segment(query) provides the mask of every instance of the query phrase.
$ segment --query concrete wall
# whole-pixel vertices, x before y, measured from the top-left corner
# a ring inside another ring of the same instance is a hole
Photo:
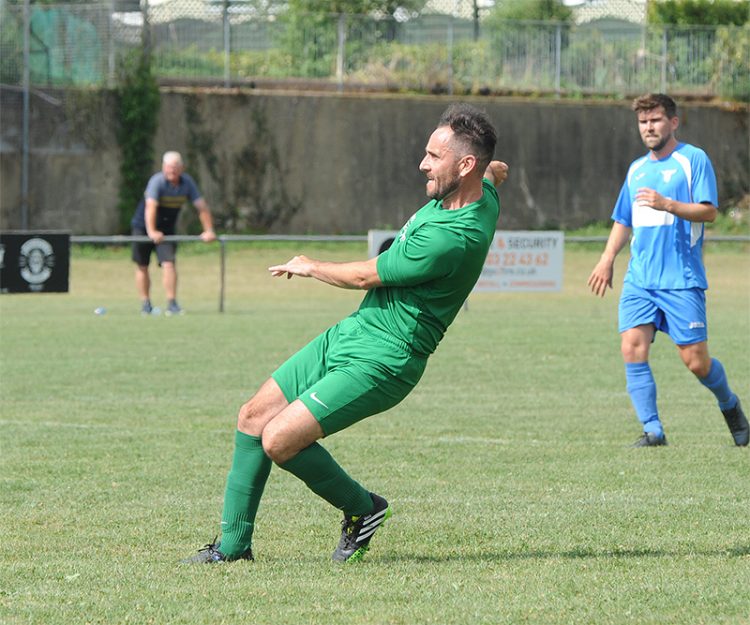
[[[29,179],[29,228],[34,229],[65,229],[77,234],[112,234],[117,222],[116,209],[119,180],[120,152],[114,134],[114,103],[111,94],[68,93],[60,91],[43,94],[34,91],[31,96]],[[22,92],[4,87],[0,89],[0,229],[20,229],[21,223],[22,105]]]
[[[372,228],[398,228],[424,201],[424,177],[418,170],[426,140],[450,99],[445,97],[206,90],[164,90],[155,147],[157,157],[169,148],[181,151],[215,213],[220,231],[234,230],[279,233],[363,233]],[[512,174],[502,190],[501,228],[577,227],[595,220],[608,220],[629,162],[644,152],[628,102],[580,102],[502,98],[466,98],[488,111],[498,130],[497,156],[510,164]],[[68,229],[77,234],[110,234],[116,232],[120,156],[114,135],[114,105],[111,93],[56,93],[57,103],[33,94],[31,101],[30,227]],[[750,194],[748,107],[682,105],[680,139],[702,146],[713,160],[719,182],[720,204]],[[20,226],[21,93],[0,89],[0,228],[12,229]],[[180,228],[184,231],[196,222],[194,211],[187,208]]]

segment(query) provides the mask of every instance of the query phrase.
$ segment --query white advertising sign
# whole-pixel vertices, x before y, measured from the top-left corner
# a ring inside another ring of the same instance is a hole
[[[560,231],[497,231],[491,245],[480,277],[474,290],[479,292],[496,291],[542,292],[547,291],[559,291],[562,287],[564,240],[564,233]]]
[[[559,291],[562,287],[564,242],[564,233],[560,231],[496,231],[479,279],[474,289],[477,292],[540,292]],[[373,257],[385,251],[399,232],[394,230],[372,230],[368,232],[369,256]]]

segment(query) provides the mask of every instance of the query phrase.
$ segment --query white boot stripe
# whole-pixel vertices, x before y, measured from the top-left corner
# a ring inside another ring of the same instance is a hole
[[[362,532],[361,531],[357,539],[357,542],[360,542],[366,539],[372,535],[376,530],[379,526],[377,526]]]
[[[382,518],[385,514],[387,509],[385,509],[368,518],[363,524],[363,528],[371,526],[374,524],[378,524],[382,522]]]
[[[372,535],[383,522],[384,520],[385,510],[383,513],[378,515],[376,518],[370,519],[368,523],[362,526],[356,540],[359,542],[367,538]]]

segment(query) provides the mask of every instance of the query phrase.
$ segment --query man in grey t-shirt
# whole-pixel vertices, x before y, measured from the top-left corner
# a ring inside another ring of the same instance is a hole
[[[182,310],[176,300],[177,275],[175,262],[176,252],[176,243],[164,241],[164,237],[175,234],[177,221],[182,206],[189,200],[196,207],[203,229],[201,239],[206,242],[213,241],[217,238],[214,232],[211,212],[192,177],[185,173],[181,156],[178,152],[170,151],[164,154],[162,162],[162,170],[151,177],[141,200],[131,221],[132,235],[137,236],[148,236],[152,242],[144,243],[134,243],[132,249],[132,259],[136,264],[136,286],[142,301],[142,314],[152,314],[156,309],[151,305],[149,266],[151,254],[154,250],[163,272],[163,283],[167,299],[166,315],[181,314]]]

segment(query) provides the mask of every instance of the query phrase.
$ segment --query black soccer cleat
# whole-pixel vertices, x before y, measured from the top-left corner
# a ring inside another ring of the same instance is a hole
[[[741,406],[740,401],[738,397],[736,407],[722,411],[724,418],[737,446],[747,446],[750,439],[750,426]]]
[[[199,549],[198,553],[181,561],[184,564],[211,564],[235,561],[238,560],[246,560],[253,561],[254,559],[251,549],[246,550],[244,553],[237,557],[230,558],[220,551],[220,542],[217,543],[215,538],[213,543],[206,544],[203,548]]]
[[[374,493],[369,493],[374,503],[374,509],[370,514],[358,516],[346,516],[342,522],[342,533],[339,543],[332,556],[332,560],[336,562],[353,562],[360,561],[368,550],[370,541],[376,530],[391,516],[392,512],[387,501]]]
[[[633,447],[643,447],[666,446],[668,445],[666,437],[664,434],[660,436],[652,432],[644,432],[642,436],[637,441],[630,446]]]

